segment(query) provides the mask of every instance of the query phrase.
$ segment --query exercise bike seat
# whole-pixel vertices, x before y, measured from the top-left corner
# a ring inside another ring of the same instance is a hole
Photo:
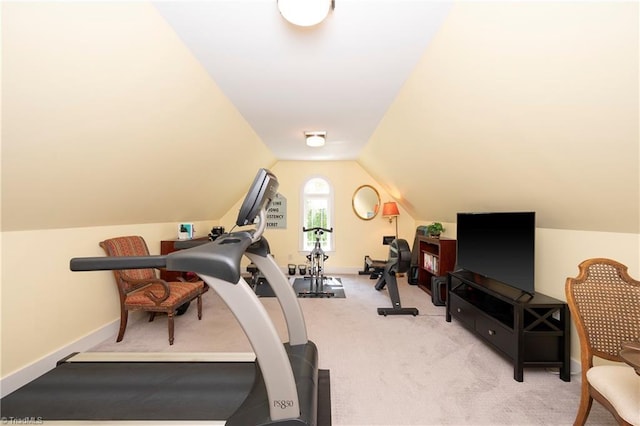
[[[323,255],[323,260],[326,261],[329,257],[328,255],[324,254]],[[312,256],[312,254],[309,254],[305,257],[309,260],[311,260]],[[315,253],[314,252],[313,257],[317,257],[316,258],[320,256],[320,253]],[[384,268],[384,265],[383,266]]]

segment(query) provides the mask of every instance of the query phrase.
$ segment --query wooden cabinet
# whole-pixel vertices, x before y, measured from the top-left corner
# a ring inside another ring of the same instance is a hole
[[[559,377],[564,381],[570,381],[570,332],[569,311],[566,303],[537,292],[532,296],[499,282],[465,271],[457,271],[448,274],[447,286],[448,292],[446,303],[446,321],[450,322],[453,317],[478,337],[513,361],[514,369],[514,380],[523,382],[523,367],[533,367],[559,368]]]
[[[437,238],[419,235],[416,235],[414,243],[414,250],[417,250],[417,280],[416,284],[423,290],[431,295],[431,281],[434,276],[445,276],[454,269],[456,258],[456,240],[443,237]],[[444,294],[441,295],[442,300],[446,300],[446,289],[444,289]]]

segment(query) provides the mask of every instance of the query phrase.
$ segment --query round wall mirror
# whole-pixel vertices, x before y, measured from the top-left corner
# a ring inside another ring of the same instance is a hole
[[[355,190],[352,200],[353,209],[356,215],[361,219],[366,220],[370,220],[377,216],[380,206],[380,199],[378,191],[373,187],[369,185],[363,185]]]

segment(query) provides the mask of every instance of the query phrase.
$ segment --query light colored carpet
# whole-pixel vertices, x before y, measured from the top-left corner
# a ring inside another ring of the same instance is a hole
[[[484,344],[454,320],[448,324],[444,318],[444,307],[433,306],[428,295],[415,286],[408,285],[405,278],[398,279],[403,306],[420,309],[420,316],[378,316],[376,307],[391,307],[387,291],[378,292],[373,287],[376,281],[365,276],[341,275],[347,299],[299,299],[306,319],[309,336],[319,347],[319,367],[331,371],[332,421],[336,426],[357,425],[571,425],[578,406],[580,389],[579,376],[573,375],[570,383],[562,382],[557,375],[544,369],[525,369],[523,384],[513,380],[513,368],[510,362]],[[226,352],[251,351],[249,343],[231,312],[211,289],[204,297],[203,319],[198,321],[194,303],[184,316],[175,318],[175,344],[169,347],[166,318],[159,316],[150,324],[145,317],[131,321],[122,342],[115,344],[115,337],[95,347],[92,351],[127,352]],[[276,298],[261,298],[284,340],[286,336],[285,324]],[[613,418],[595,402],[587,425],[615,425]]]

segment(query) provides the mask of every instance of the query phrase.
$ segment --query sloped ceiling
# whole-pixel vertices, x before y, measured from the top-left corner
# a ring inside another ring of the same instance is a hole
[[[548,2],[493,2],[371,1],[339,0],[326,22],[307,30],[284,23],[272,1],[159,3],[155,5],[278,159],[355,159],[392,192],[416,219],[454,222],[457,211],[537,210],[539,227],[636,232],[640,229],[638,110],[638,3]],[[320,150],[302,145],[303,130],[328,130],[329,144]]]
[[[282,21],[272,0],[221,1],[209,2],[82,2],[2,3],[2,230],[19,230],[221,218],[242,195],[258,167],[268,167],[280,159],[355,159],[396,197],[416,220],[455,221],[455,211],[537,210],[539,227],[640,233],[640,153],[638,133],[638,2],[438,2],[415,0],[337,0],[335,10],[322,25],[304,31]],[[303,130],[328,130],[329,145],[311,152],[301,144]]]
[[[470,2],[456,5],[364,149],[359,161],[412,211],[417,219],[455,222],[455,213],[461,211],[535,210],[539,227],[565,229],[638,233],[640,226],[640,158],[638,92],[639,70],[638,3],[570,2]]]
[[[298,27],[284,20],[277,9],[275,0],[225,1],[161,1],[153,3],[159,11],[277,158],[281,160],[355,160],[422,55],[425,49],[451,8],[451,3],[408,0],[337,0],[333,11],[323,23],[311,28]],[[304,142],[304,131],[327,131],[327,144],[321,149],[308,148]]]
[[[225,214],[244,194],[259,167],[269,167],[275,163],[275,157],[149,2],[78,2],[6,3],[2,6],[2,230],[6,231],[204,220],[214,220]]]

